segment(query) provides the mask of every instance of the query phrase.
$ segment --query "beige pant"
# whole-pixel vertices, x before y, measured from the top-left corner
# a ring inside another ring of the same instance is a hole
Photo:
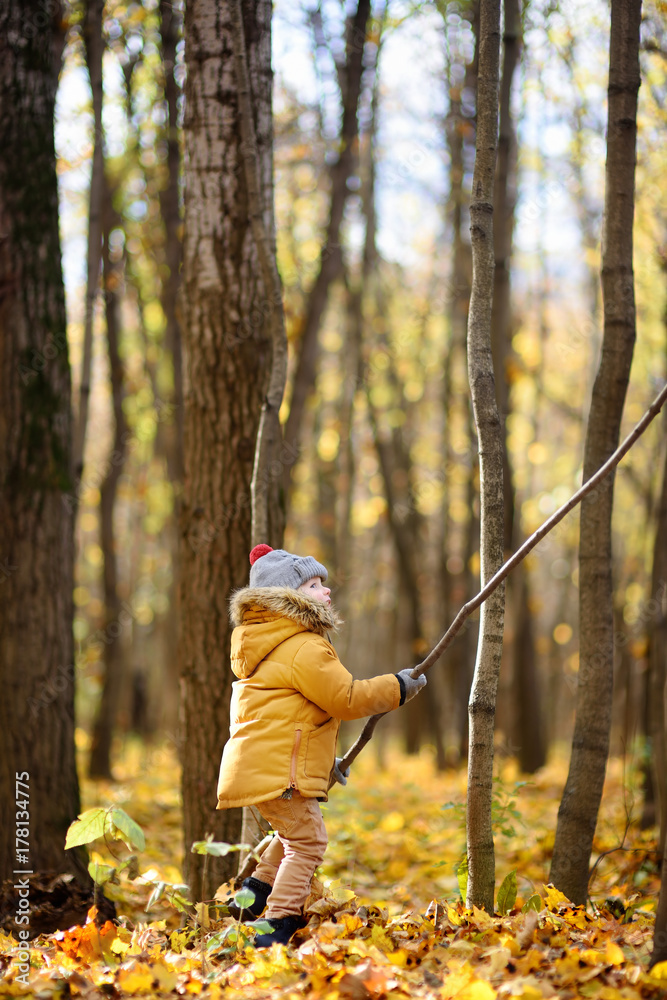
[[[262,815],[270,824],[276,835],[263,854],[253,877],[273,886],[264,916],[268,918],[279,918],[300,913],[309,895],[312,877],[316,868],[322,861],[327,845],[327,835],[318,801],[313,798],[304,798],[295,790],[290,799],[276,799],[259,803],[257,807]]]

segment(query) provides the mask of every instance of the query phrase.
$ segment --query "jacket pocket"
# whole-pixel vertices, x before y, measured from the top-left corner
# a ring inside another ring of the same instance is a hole
[[[327,778],[334,763],[335,755],[336,741],[339,725],[339,720],[331,718],[320,726],[308,733],[306,751],[304,761],[304,773],[306,777],[315,778]]]

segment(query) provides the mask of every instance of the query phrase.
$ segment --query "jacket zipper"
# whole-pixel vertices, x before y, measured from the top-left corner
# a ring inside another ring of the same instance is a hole
[[[291,760],[290,773],[290,783],[289,787],[295,789],[297,788],[296,779],[296,768],[302,733],[302,730],[296,730],[294,746]]]

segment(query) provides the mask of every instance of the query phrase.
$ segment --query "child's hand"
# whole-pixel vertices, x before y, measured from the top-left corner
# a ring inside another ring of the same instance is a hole
[[[412,677],[410,667],[400,671],[397,676],[401,678],[405,687],[405,695],[404,704],[411,700],[426,685],[427,681],[425,674],[421,674],[417,679]]]
[[[343,786],[347,784],[347,777],[349,777],[350,771],[350,767],[346,768],[345,772],[341,772],[339,766],[343,758],[339,757],[336,757],[334,767],[332,773],[333,779]]]

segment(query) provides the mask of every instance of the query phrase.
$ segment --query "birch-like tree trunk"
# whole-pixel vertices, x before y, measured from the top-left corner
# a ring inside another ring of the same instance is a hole
[[[88,420],[92,364],[94,312],[100,278],[102,231],[102,201],[104,185],[104,154],[102,116],[103,94],[103,77],[102,72],[104,44],[102,27],[104,0],[91,0],[85,6],[83,33],[92,97],[94,133],[93,138],[93,153],[89,194],[87,268],[82,361],[77,414],[74,436],[73,457],[75,477],[80,478],[83,472],[86,432]]]
[[[613,630],[611,522],[614,475],[582,502],[579,551],[580,573],[579,585],[580,653],[575,726],[569,772],[559,812],[550,879],[573,903],[584,904],[587,899],[590,857],[608,757],[611,719],[613,672]],[[585,446],[583,476],[585,482],[616,449],[635,340],[635,313],[633,267],[633,233],[637,95],[640,83],[638,52],[642,0],[612,0],[609,69],[607,151],[604,230],[602,252],[602,286],[604,309],[604,328],[601,361],[593,389]]]
[[[497,405],[491,345],[491,316],[494,269],[493,204],[498,128],[500,16],[500,0],[480,0],[480,21],[476,151],[470,212],[473,273],[468,325],[468,365],[471,393],[479,444],[480,468],[480,544],[481,586],[485,585],[502,564],[504,532],[503,475],[503,434]],[[467,824],[468,879],[467,906],[479,905],[492,913],[494,898],[495,862],[491,817],[495,704],[502,649],[504,622],[504,585],[500,585],[482,606],[475,670],[469,703],[469,742]]]
[[[65,832],[80,810],[74,745],[73,580],[74,544],[71,390],[58,220],[58,197],[53,129],[56,90],[63,42],[60,3],[47,18],[41,0],[11,0],[0,7],[0,288],[0,626],[0,879],[15,879],[14,870],[72,872],[84,882],[89,882],[82,851],[64,851]],[[15,779],[27,772],[31,835],[24,862],[17,854],[16,799],[25,788],[16,788]]]
[[[272,345],[267,317],[271,313],[251,221],[241,133],[231,0],[195,0],[186,5],[185,30],[187,76],[185,114],[185,235],[183,265],[183,321],[185,419],[184,444],[185,479],[181,523],[181,589],[182,633],[180,647],[184,732],[182,780],[186,875],[193,899],[210,898],[216,886],[235,872],[237,856],[209,860],[205,881],[201,856],[189,853],[192,842],[212,833],[217,841],[239,842],[242,810],[216,811],[216,784],[222,748],[228,735],[231,674],[229,667],[230,626],[227,599],[233,589],[247,584],[251,543],[250,487],[259,417],[268,384]],[[272,235],[271,3],[267,0],[241,4],[261,187],[264,193],[264,228]]]

